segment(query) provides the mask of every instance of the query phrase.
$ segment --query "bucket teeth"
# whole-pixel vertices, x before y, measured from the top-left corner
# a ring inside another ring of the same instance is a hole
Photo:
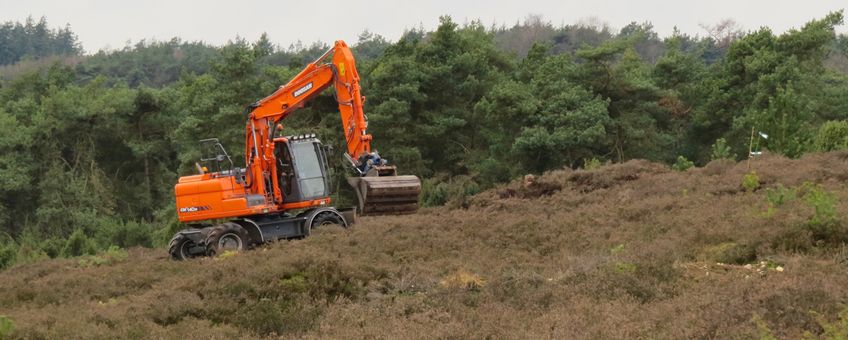
[[[421,189],[420,180],[415,176],[368,176],[364,177],[349,177],[348,181],[353,187],[359,202],[359,210],[361,215],[377,215],[414,213],[418,208],[418,202]]]

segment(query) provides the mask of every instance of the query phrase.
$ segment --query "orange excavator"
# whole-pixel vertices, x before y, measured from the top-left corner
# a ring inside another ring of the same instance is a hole
[[[245,168],[236,167],[220,142],[214,138],[201,141],[202,158],[196,163],[198,174],[181,177],[175,187],[178,220],[189,227],[174,235],[169,244],[169,252],[174,259],[183,260],[198,256],[219,254],[225,251],[240,251],[269,241],[306,237],[313,228],[325,225],[351,226],[357,215],[403,214],[417,211],[421,183],[416,176],[398,176],[396,168],[371,149],[372,136],[367,133],[368,121],[363,109],[364,98],[360,92],[359,77],[352,52],[343,41],[336,41],[333,47],[307,66],[289,82],[270,95],[248,106],[246,110]],[[330,206],[330,168],[327,159],[330,148],[322,143],[315,134],[283,136],[281,120],[303,107],[305,103],[330,86],[334,87],[347,147],[343,156],[353,174],[347,181],[352,185],[358,201],[358,207],[340,210]]]

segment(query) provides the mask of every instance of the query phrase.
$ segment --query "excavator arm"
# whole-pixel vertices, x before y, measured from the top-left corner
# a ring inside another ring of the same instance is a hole
[[[398,176],[395,166],[390,166],[371,149],[372,136],[367,133],[367,118],[363,109],[364,98],[361,93],[360,80],[352,52],[344,41],[338,40],[333,47],[307,66],[291,80],[271,94],[248,107],[248,122],[246,128],[245,152],[248,168],[256,178],[266,178],[256,182],[260,190],[281,200],[280,190],[269,177],[273,166],[273,139],[277,123],[303,106],[308,101],[329,87],[334,87],[347,148],[346,157],[359,175],[348,178],[348,182],[352,185],[359,201],[359,212],[365,214],[375,214],[411,212],[417,210],[420,181],[416,176]]]
[[[251,120],[268,120],[275,123],[282,119],[303,106],[305,102],[311,99],[330,86],[334,86],[347,146],[347,154],[356,159],[365,153],[370,153],[370,147],[371,135],[367,134],[367,121],[363,108],[364,99],[361,94],[359,76],[355,66],[355,60],[351,51],[343,41],[336,41],[334,46],[313,62],[307,65],[302,71],[286,84],[270,95],[252,105],[253,110],[250,115]],[[331,53],[332,61],[328,63],[323,63]]]

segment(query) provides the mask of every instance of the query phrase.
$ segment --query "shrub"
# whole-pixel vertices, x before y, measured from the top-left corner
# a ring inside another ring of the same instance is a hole
[[[47,254],[50,258],[55,258],[61,256],[64,247],[67,241],[59,238],[52,237],[47,239],[40,242],[38,247]]]
[[[111,223],[110,225],[98,230],[98,238],[103,246],[111,245],[115,245],[122,248],[127,248],[136,246],[149,247],[153,247],[153,230],[149,225],[133,221],[129,221],[124,223]]]
[[[104,252],[100,253],[97,255],[85,256],[79,260],[79,265],[82,267],[99,266],[106,265],[126,260],[128,257],[127,251],[120,248],[116,246],[111,246]]]
[[[814,209],[814,213],[810,220],[810,224],[814,226],[823,226],[832,224],[837,222],[836,209],[836,196],[832,193],[828,192],[820,185],[814,185],[808,182],[803,185],[804,193],[804,200],[808,205]]]
[[[678,156],[677,161],[672,165],[672,169],[673,169],[677,171],[685,171],[693,167],[694,166],[694,162],[688,160],[686,157],[682,156]]]
[[[445,204],[448,199],[448,191],[447,186],[442,182],[440,182],[436,179],[425,179],[422,183],[422,190],[420,200],[422,206],[440,206]]]
[[[16,238],[18,246],[16,260],[16,264],[30,263],[49,258],[51,257],[45,247],[48,243],[44,236],[39,232],[31,228],[25,228]],[[65,241],[59,239],[58,246],[53,255],[56,256],[64,245]]]
[[[454,288],[465,289],[471,291],[478,291],[486,285],[486,280],[480,276],[470,272],[460,269],[444,277],[440,282],[441,285],[448,288]]]
[[[726,140],[723,138],[719,138],[711,147],[712,152],[711,153],[711,160],[726,159],[732,159],[736,157],[732,154],[732,150],[727,144]]]
[[[281,335],[304,332],[312,329],[316,326],[323,309],[320,304],[316,304],[304,294],[300,294],[295,301],[281,300],[276,301],[268,299],[259,301],[236,312],[232,321],[236,325],[247,329],[259,335]]]
[[[744,176],[741,184],[744,190],[749,192],[753,192],[754,190],[758,189],[760,185],[759,178],[755,171],[751,171]]]
[[[4,339],[8,337],[14,330],[15,328],[13,323],[8,317],[1,315],[0,316],[0,339]]]
[[[779,186],[766,192],[769,208],[767,215],[771,215],[776,207],[784,204],[789,201],[799,198],[809,207],[813,210],[811,216],[804,222],[796,228],[785,232],[776,239],[776,243],[784,248],[798,252],[808,251],[823,242],[828,245],[838,245],[848,240],[848,232],[839,218],[836,207],[838,202],[836,195],[827,191],[820,185],[816,185],[806,181],[803,185],[794,190]]]
[[[613,267],[616,272],[621,273],[630,273],[634,272],[638,269],[637,268],[636,264],[631,263],[627,262],[615,262]]]
[[[815,146],[816,150],[825,152],[828,151],[836,150],[848,148],[848,121],[830,121],[823,124],[818,131],[815,141]]]
[[[766,198],[770,206],[779,207],[790,201],[795,199],[796,195],[796,191],[794,189],[785,187],[781,184],[779,184],[774,188],[770,188],[766,189]]]
[[[11,266],[16,262],[17,246],[13,243],[10,242],[6,243],[0,243],[0,271]]]
[[[32,245],[33,244],[23,243],[18,247],[18,249],[15,262],[16,264],[31,263],[47,259],[49,258],[48,254],[43,250]]]
[[[334,261],[303,261],[294,265],[291,271],[280,275],[268,285],[257,285],[255,281],[247,279],[232,279],[222,282],[224,289],[215,289],[213,294],[242,297],[246,290],[257,289],[261,286],[268,289],[257,291],[258,295],[230,307],[213,311],[216,315],[211,318],[221,319],[261,336],[274,335],[286,335],[300,333],[314,329],[318,324],[319,318],[330,303],[343,299],[354,301],[363,296],[367,279],[354,274],[350,269]]]
[[[601,161],[597,158],[594,157],[590,159],[584,159],[583,169],[588,170],[594,170],[600,168],[602,165]]]
[[[730,264],[745,264],[753,262],[757,259],[756,247],[748,245],[742,245],[732,242],[726,242],[704,248],[702,252],[704,259],[709,261]]]
[[[814,311],[810,312],[824,332],[820,337],[816,337],[808,331],[804,334],[804,338],[813,339],[817,338],[824,339],[848,339],[848,307],[844,307],[838,314],[838,319],[832,322],[830,322],[822,315]]]
[[[760,340],[775,340],[777,339],[773,334],[772,330],[768,326],[766,322],[764,321],[760,315],[755,313],[752,318],[752,322],[756,325]]]
[[[815,240],[829,241],[832,243],[838,243],[847,238],[848,238],[838,218],[836,209],[837,199],[834,194],[823,189],[822,185],[814,185],[808,182],[802,186],[804,202],[813,209],[813,214],[808,221],[807,226]]]
[[[92,255],[96,253],[96,247],[92,241],[86,236],[82,229],[77,229],[70,236],[61,251],[61,255],[65,257],[72,257],[84,255]]]
[[[477,174],[476,178],[485,186],[490,187],[495,184],[506,182],[511,178],[511,170],[506,162],[499,161],[492,158],[487,158],[475,166]]]
[[[296,273],[282,279],[281,279],[279,283],[282,289],[288,292],[296,293],[300,293],[307,292],[309,288],[307,279],[303,273]]]
[[[448,204],[451,208],[463,207],[467,206],[468,200],[471,196],[480,192],[480,187],[470,176],[456,176],[445,182],[440,182],[434,179],[424,181],[422,185],[421,204],[424,206],[438,206]]]
[[[791,188],[785,188],[782,184],[778,184],[775,188],[770,188],[766,189],[766,198],[768,206],[767,209],[766,216],[772,216],[774,213],[776,208],[779,207],[796,198],[796,190]]]
[[[154,246],[159,247],[166,247],[175,233],[183,229],[184,226],[177,218],[176,208],[174,204],[170,204],[166,207],[155,212],[154,224],[158,226],[153,233]]]

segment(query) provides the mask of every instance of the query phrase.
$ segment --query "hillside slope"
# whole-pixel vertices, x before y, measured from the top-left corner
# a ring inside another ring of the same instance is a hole
[[[626,338],[755,337],[769,333],[779,337],[797,337],[806,332],[823,334],[823,325],[836,321],[848,294],[846,234],[848,152],[809,155],[797,161],[769,155],[754,162],[760,185],[750,193],[741,187],[747,164],[719,161],[682,173],[646,161],[632,161],[589,171],[557,171],[540,176],[528,189],[518,182],[475,196],[461,208],[424,209],[412,216],[364,218],[353,228],[319,230],[308,239],[271,245],[255,251],[181,263],[168,260],[163,249],[130,249],[128,259],[114,254],[82,259],[52,260],[16,267],[0,273],[0,313],[14,323],[13,338],[116,338],[200,338],[261,337],[279,335],[312,338]]]

